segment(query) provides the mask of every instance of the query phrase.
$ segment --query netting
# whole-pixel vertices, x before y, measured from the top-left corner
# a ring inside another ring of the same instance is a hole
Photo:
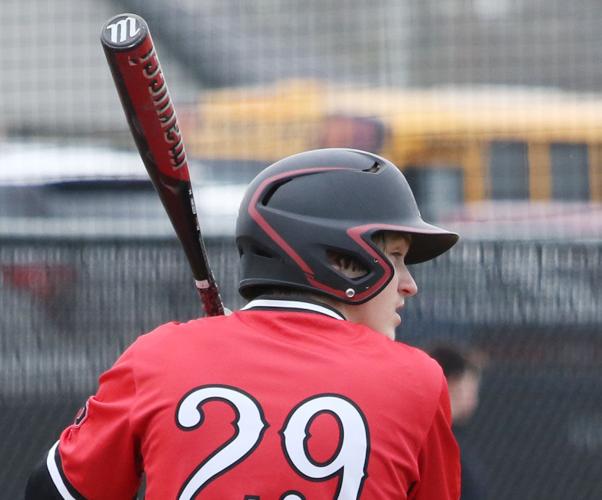
[[[57,0],[4,1],[2,8],[2,60],[5,76],[0,84],[3,108],[0,127],[9,133],[64,135],[97,139],[100,133],[113,136],[125,126],[98,41],[102,23],[118,12],[136,12],[148,20],[176,101],[194,100],[200,88],[266,83],[285,78],[318,78],[322,80],[373,85],[418,87],[473,84],[549,87],[580,91],[600,91],[602,80],[598,51],[602,36],[598,28],[602,15],[602,7],[593,0],[569,3],[558,0],[544,2],[499,0],[466,2],[458,0],[428,1],[377,0],[369,3],[356,0],[321,1],[261,0],[250,2],[235,0],[176,1],[168,4],[154,0],[93,1]]]
[[[480,404],[472,420],[458,434],[491,499],[590,499],[602,497],[602,304],[600,289],[602,254],[602,74],[600,59],[602,5],[596,1],[458,0],[304,0],[176,0],[167,3],[156,0],[3,0],[0,11],[0,228],[0,430],[3,437],[0,470],[1,497],[20,498],[28,472],[96,385],[97,377],[135,337],[165,321],[196,317],[200,309],[183,256],[136,152],[98,39],[103,22],[119,12],[136,12],[148,21],[184,132],[202,227],[208,238],[210,256],[227,305],[238,308],[236,256],[231,240],[236,209],[243,187],[259,169],[281,156],[314,147],[341,146],[372,150],[395,161],[410,181],[425,217],[461,233],[464,241],[447,256],[413,270],[422,292],[409,303],[399,339],[423,347],[443,342],[478,350],[486,358]]]

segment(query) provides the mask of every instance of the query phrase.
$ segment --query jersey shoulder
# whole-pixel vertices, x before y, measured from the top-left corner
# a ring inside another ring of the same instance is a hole
[[[442,370],[439,364],[425,351],[419,348],[399,341],[392,342],[395,355],[401,359],[405,360],[409,363],[411,363],[438,379],[442,376]]]
[[[406,402],[409,398],[428,412],[435,412],[439,404],[442,391],[448,390],[441,366],[424,351],[420,349],[401,342],[391,342],[388,351],[388,379],[398,390],[405,394]]]
[[[150,331],[140,336],[132,345],[138,348],[151,347],[160,347],[167,343],[177,341],[188,340],[193,334],[196,338],[216,335],[222,331],[231,328],[229,317],[223,316],[216,316],[212,317],[205,317],[193,319],[183,322],[173,321],[162,324]]]
[[[394,345],[394,355],[399,358],[400,363],[413,367],[421,376],[424,382],[437,388],[437,395],[441,388],[444,377],[442,369],[440,365],[422,349],[395,340]]]

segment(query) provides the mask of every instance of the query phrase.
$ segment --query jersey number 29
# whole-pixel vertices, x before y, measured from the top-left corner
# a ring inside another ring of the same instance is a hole
[[[369,444],[366,419],[356,405],[346,397],[336,394],[319,394],[303,401],[291,410],[280,432],[287,461],[298,474],[310,480],[324,480],[340,475],[335,500],[359,499],[367,468]],[[199,493],[207,484],[248,457],[259,444],[268,425],[259,402],[249,394],[238,388],[222,385],[209,385],[195,388],[183,397],[176,410],[176,421],[181,430],[191,431],[201,426],[204,419],[202,404],[211,401],[221,401],[231,405],[236,415],[234,436],[208,457],[193,471],[180,490],[178,500],[189,500]],[[318,463],[310,456],[307,448],[308,430],[314,419],[322,413],[328,413],[337,419],[340,428],[339,445],[333,457],[325,463]],[[281,500],[303,499],[296,492],[287,492]]]

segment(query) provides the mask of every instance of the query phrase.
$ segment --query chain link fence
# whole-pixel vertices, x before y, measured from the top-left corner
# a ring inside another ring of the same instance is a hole
[[[398,339],[424,348],[436,342],[452,342],[478,349],[488,360],[483,376],[481,403],[472,421],[461,433],[463,447],[479,459],[490,499],[595,499],[602,490],[602,470],[599,458],[602,451],[602,390],[599,283],[602,278],[600,245],[520,242],[463,242],[444,257],[412,268],[421,290],[418,296],[408,302]],[[168,320],[184,321],[199,316],[200,306],[181,250],[174,240],[92,241],[3,240],[0,247],[2,340],[0,395],[3,408],[0,425],[4,439],[0,482],[5,486],[3,499],[19,497],[28,471],[43,454],[89,394],[95,391],[97,378],[135,337]],[[235,308],[242,304],[237,294],[237,254],[231,239],[210,239],[208,251],[227,306]]]
[[[157,0],[27,0],[3,0],[0,40],[4,49],[0,55],[4,76],[0,84],[3,106],[0,127],[6,134],[54,136],[93,142],[106,136],[116,141],[126,128],[99,43],[100,26],[111,16],[121,12],[135,12],[148,19],[175,101],[191,102],[202,88],[268,83],[287,78],[311,78],[369,86],[416,87],[483,84],[546,87],[585,92],[598,92],[602,86],[600,56],[602,5],[593,0],[569,3],[558,0],[535,2],[528,0],[427,0],[344,0],[330,1],[256,0],[249,2],[238,0],[179,0],[166,4]]]

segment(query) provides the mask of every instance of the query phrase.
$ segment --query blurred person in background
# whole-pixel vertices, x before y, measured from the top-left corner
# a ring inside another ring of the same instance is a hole
[[[465,443],[464,437],[471,419],[478,407],[482,371],[484,362],[483,355],[475,350],[465,349],[449,344],[438,344],[430,347],[427,351],[431,357],[439,363],[447,380],[451,403],[453,430],[461,449],[462,480],[461,493],[461,500],[485,500],[485,474],[479,461],[472,451]]]

